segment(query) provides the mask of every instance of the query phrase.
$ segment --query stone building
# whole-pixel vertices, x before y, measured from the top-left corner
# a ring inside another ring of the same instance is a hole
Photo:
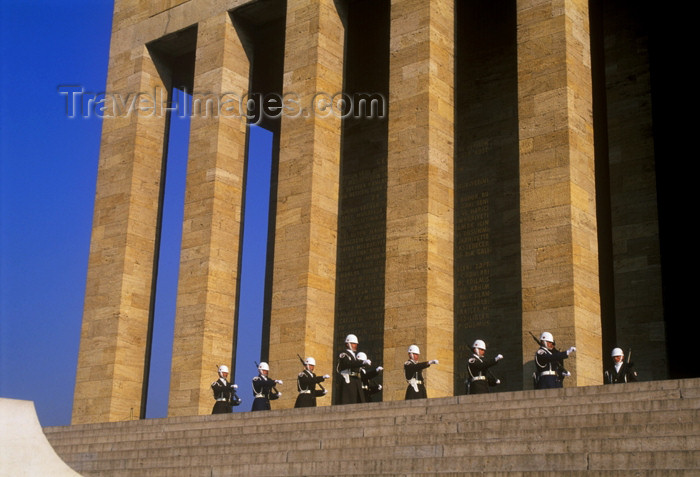
[[[168,126],[168,94],[176,87],[192,92],[193,99],[169,406],[169,416],[210,413],[212,363],[230,363],[234,352],[248,122],[256,122],[275,134],[263,354],[280,376],[296,376],[299,352],[331,364],[348,332],[360,335],[367,353],[385,366],[383,400],[402,400],[405,384],[401,367],[409,344],[419,344],[425,356],[441,361],[428,372],[430,397],[462,394],[468,345],[479,337],[510,358],[498,366],[504,390],[530,389],[534,345],[529,333],[552,332],[559,342],[579,348],[568,364],[571,387],[601,384],[603,361],[613,346],[632,347],[647,379],[666,379],[675,373],[666,333],[677,330],[668,311],[669,291],[663,256],[662,193],[668,189],[656,156],[663,150],[661,68],[654,54],[655,20],[645,2],[419,0],[165,0],[158,2],[115,1],[107,90],[140,99],[128,115],[117,106],[104,118],[89,266],[73,414],[73,424],[120,420],[145,414],[144,385],[149,353]],[[292,407],[294,396],[288,392],[281,407]]]

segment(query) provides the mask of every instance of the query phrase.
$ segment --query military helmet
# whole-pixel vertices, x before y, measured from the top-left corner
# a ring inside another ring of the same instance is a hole
[[[554,339],[552,334],[549,332],[543,332],[540,337],[540,341],[548,341],[554,343]]]

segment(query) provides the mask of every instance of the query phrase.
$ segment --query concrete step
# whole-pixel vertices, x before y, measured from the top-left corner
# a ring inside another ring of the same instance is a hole
[[[55,447],[65,454],[78,454],[108,452],[113,454],[120,451],[130,452],[143,448],[143,440],[147,441],[154,452],[160,449],[188,449],[193,446],[198,447],[229,446],[227,453],[236,453],[259,452],[263,446],[271,450],[284,449],[348,449],[364,447],[378,447],[400,445],[414,445],[417,441],[415,434],[404,432],[403,428],[397,427],[395,432],[388,435],[376,436],[365,436],[363,430],[334,430],[321,432],[311,431],[299,431],[294,434],[275,434],[275,440],[271,441],[270,435],[245,436],[244,443],[241,435],[233,432],[225,434],[210,432],[206,435],[190,436],[174,438],[160,438],[156,437],[116,442],[98,442],[86,444],[66,444],[62,442]],[[460,432],[447,433],[434,430],[421,433],[418,441],[422,445],[446,444],[471,445],[499,440],[513,443],[550,440],[561,441],[593,439],[617,439],[621,436],[634,436],[637,441],[642,438],[651,439],[664,437],[693,436],[700,436],[700,422],[688,422],[683,424],[641,424],[637,425],[578,428],[550,428],[545,426],[535,429],[505,426],[501,429],[481,430],[464,433]]]
[[[379,425],[362,428],[356,427],[345,429],[299,429],[284,432],[268,429],[267,433],[250,434],[238,432],[236,428],[199,429],[191,432],[178,431],[178,437],[162,433],[144,434],[134,434],[118,440],[108,435],[85,442],[80,439],[66,439],[55,445],[55,450],[67,460],[84,455],[96,456],[107,453],[114,456],[141,450],[146,442],[150,453],[157,454],[160,449],[166,449],[166,456],[196,447],[210,449],[220,447],[229,448],[221,451],[233,454],[260,452],[260,448],[295,450],[321,449],[326,450],[364,447],[363,442],[373,442],[372,446],[406,444],[404,436],[435,436],[428,443],[479,446],[481,441],[490,439],[508,442],[510,447],[518,448],[534,439],[544,441],[553,439],[567,441],[586,439],[609,439],[618,436],[621,428],[632,430],[637,441],[643,438],[649,439],[659,435],[672,436],[680,432],[693,436],[698,436],[698,410],[691,410],[687,415],[658,411],[634,415],[577,416],[582,421],[573,423],[571,418],[558,417],[550,419],[547,424],[533,427],[529,420],[502,420],[495,422],[475,421],[455,424],[446,422],[412,425]],[[630,420],[638,422],[631,425]]]
[[[248,436],[268,432],[272,425],[278,433],[312,429],[339,429],[392,426],[396,425],[423,426],[433,423],[457,423],[466,431],[473,422],[483,423],[524,420],[534,422],[545,418],[552,426],[561,419],[576,419],[584,426],[591,422],[587,416],[593,416],[592,421],[599,425],[595,416],[613,416],[617,423],[633,424],[636,415],[669,410],[675,412],[700,410],[700,398],[670,400],[621,401],[604,404],[572,404],[568,399],[558,402],[556,406],[536,406],[531,404],[526,407],[503,409],[494,404],[486,410],[477,409],[473,406],[439,404],[427,407],[412,407],[408,413],[403,409],[384,409],[380,412],[354,409],[350,406],[311,409],[301,419],[295,410],[251,413],[220,416],[202,416],[190,422],[172,422],[167,419],[115,423],[109,433],[105,434],[103,424],[92,428],[73,429],[72,435],[81,436],[74,440],[69,432],[64,433],[63,442],[70,443],[110,441],[121,435],[131,438],[136,434],[145,434],[148,438],[185,436],[196,437],[199,430],[210,432],[220,428],[227,429],[234,427]],[[676,420],[693,416],[693,412],[678,415]],[[145,422],[152,422],[152,425],[141,425]],[[46,428],[47,434],[52,432],[51,428]]]
[[[569,406],[577,407],[599,403],[620,403],[620,395],[625,395],[624,402],[637,401],[643,402],[676,399],[683,400],[682,393],[686,397],[700,397],[700,378],[682,386],[676,381],[662,381],[651,383],[633,383],[611,386],[595,386],[580,388],[569,388],[554,390],[520,391],[485,395],[430,399],[431,405],[426,407],[427,400],[403,402],[368,403],[348,406],[331,406],[308,409],[280,410],[258,413],[239,413],[233,414],[242,420],[237,425],[244,426],[252,422],[263,428],[278,423],[280,414],[296,413],[295,422],[315,422],[328,420],[327,412],[333,413],[333,422],[347,419],[356,420],[358,415],[368,420],[395,416],[399,409],[401,415],[407,418],[414,415],[450,413],[468,408],[469,412],[492,411],[496,406],[500,412],[511,409],[544,409],[538,412],[556,413],[562,407],[541,406],[537,403],[549,402],[553,399],[565,398],[563,402]],[[199,415],[181,418],[151,419],[138,423],[149,422],[149,426],[140,425],[135,428],[130,426],[131,421],[74,426],[75,431],[87,436],[92,431],[99,435],[106,426],[113,432],[147,432],[150,427],[167,427],[167,431],[180,428],[189,429],[201,423]],[[353,412],[339,413],[338,409],[346,409]],[[206,423],[206,427],[218,425],[215,423]]]
[[[700,467],[700,379],[505,393],[411,401],[220,415],[182,417],[44,429],[59,456],[85,476],[132,476],[335,475],[499,475],[575,475],[585,472],[589,475],[651,475],[658,470],[660,475],[693,475]]]
[[[341,446],[336,442],[332,442],[309,439],[288,442],[282,441],[273,441],[263,444],[251,444],[243,442],[241,438],[206,444],[193,442],[188,446],[181,442],[166,446],[131,449],[109,450],[104,451],[110,460],[127,460],[135,457],[139,459],[147,458],[152,460],[169,459],[185,455],[189,457],[219,455],[237,455],[238,463],[251,463],[258,459],[268,460],[277,458],[279,453],[286,453],[285,461],[296,461],[300,459],[321,460],[328,458],[335,460],[343,460],[348,456],[372,454],[376,449],[391,449],[392,456],[422,456],[447,455],[452,456],[475,455],[503,455],[544,453],[549,454],[584,452],[634,452],[666,450],[689,450],[700,449],[700,436],[670,436],[629,439],[619,438],[539,439],[468,439],[445,442],[439,439],[423,439],[419,436],[399,436],[395,437],[361,439],[345,442]],[[89,461],[97,453],[89,452],[81,454]]]
[[[231,436],[228,442],[220,443],[191,442],[189,446],[173,443],[172,447],[107,451],[108,458],[99,458],[95,455],[83,455],[81,470],[93,472],[116,468],[131,471],[141,468],[152,468],[164,465],[186,466],[191,469],[198,467],[208,468],[225,456],[234,458],[236,468],[247,468],[261,461],[273,463],[323,462],[332,461],[355,460],[357,456],[370,456],[379,454],[382,459],[433,458],[458,458],[470,456],[509,458],[514,455],[519,462],[519,456],[574,454],[585,454],[616,455],[630,453],[637,455],[654,453],[656,459],[661,458],[659,452],[671,449],[681,453],[696,450],[700,442],[695,425],[695,435],[688,437],[648,437],[642,440],[637,436],[632,439],[617,438],[612,440],[607,438],[585,439],[556,439],[544,440],[532,437],[515,441],[504,439],[468,439],[458,444],[414,444],[421,437],[416,435],[377,439],[358,438],[336,445],[330,440],[302,439],[290,442],[277,441],[262,445],[241,444],[241,436]],[[518,469],[527,469],[527,465],[521,462]],[[330,476],[336,471],[330,470]],[[407,472],[412,469],[402,469]]]
[[[344,459],[327,458],[316,460],[294,455],[277,457],[242,460],[225,455],[201,456],[175,456],[168,459],[134,459],[127,461],[101,461],[85,467],[84,472],[89,475],[162,476],[183,475],[242,476],[312,475],[317,476],[360,475],[400,475],[458,473],[476,473],[507,472],[511,476],[524,472],[537,472],[543,469],[556,469],[559,475],[568,475],[572,472],[616,472],[623,475],[647,475],[648,469],[664,469],[666,476],[673,475],[678,471],[697,475],[700,451],[660,451],[619,453],[615,452],[575,452],[542,454],[536,453],[504,455],[460,455],[456,456],[440,453],[441,449],[406,448],[397,453],[383,453],[375,450],[373,454],[344,454]],[[396,455],[412,451],[421,451],[423,455]],[[181,473],[180,469],[189,469],[187,474]]]
[[[231,442],[231,438],[246,435],[246,445],[270,441],[270,431],[282,442],[293,442],[311,435],[324,441],[350,441],[363,438],[427,433],[439,435],[448,440],[452,434],[458,436],[460,440],[467,436],[473,436],[477,439],[488,434],[504,438],[515,438],[539,435],[544,438],[553,432],[563,430],[569,439],[578,437],[583,430],[593,428],[604,435],[614,434],[619,426],[659,424],[655,430],[659,432],[661,425],[675,426],[683,422],[697,422],[700,414],[700,402],[697,407],[690,409],[640,411],[636,409],[624,412],[577,415],[552,416],[546,419],[546,425],[542,425],[543,421],[527,418],[480,419],[476,415],[459,422],[454,415],[444,416],[436,421],[437,414],[423,415],[426,419],[416,423],[412,420],[404,421],[405,416],[366,421],[362,420],[362,425],[352,425],[338,428],[339,424],[351,424],[347,420],[313,424],[289,422],[262,429],[237,426],[235,416],[230,416],[227,427],[221,426],[172,431],[168,432],[157,428],[151,432],[127,433],[120,438],[114,434],[95,436],[70,435],[63,438],[58,446],[62,452],[72,452],[74,448],[96,452],[106,449],[112,451],[136,449],[142,441],[147,441],[152,448],[182,445],[208,445],[220,442]],[[649,404],[650,408],[664,407]]]

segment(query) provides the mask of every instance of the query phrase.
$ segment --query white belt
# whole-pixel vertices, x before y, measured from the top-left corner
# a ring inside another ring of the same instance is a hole
[[[261,393],[257,393],[253,395],[255,396],[253,397],[258,398],[265,398],[265,395]]]
[[[475,376],[470,379],[473,381],[482,380],[486,380],[487,378],[485,376],[479,375],[480,376]]]
[[[554,371],[544,371],[540,373],[540,376],[549,375],[554,375],[558,374]]]
[[[419,391],[418,385],[423,383],[422,382],[422,381],[415,379],[417,378],[412,378],[409,380],[407,380],[408,384],[413,388],[416,393],[420,392]]]
[[[309,394],[312,392],[309,390],[303,390],[298,392],[301,394]]]
[[[226,398],[216,398],[216,401],[228,401],[228,399]]]

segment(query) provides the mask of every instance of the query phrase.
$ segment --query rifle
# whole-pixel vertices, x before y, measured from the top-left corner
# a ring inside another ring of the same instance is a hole
[[[490,368],[487,368],[486,370],[486,374],[490,376],[490,377],[493,381],[493,383],[492,385],[490,381],[489,384],[494,386],[501,383],[501,380],[495,376],[492,372]]]
[[[540,340],[530,331],[528,331],[528,332],[535,342],[537,343],[538,347],[541,346]]]

